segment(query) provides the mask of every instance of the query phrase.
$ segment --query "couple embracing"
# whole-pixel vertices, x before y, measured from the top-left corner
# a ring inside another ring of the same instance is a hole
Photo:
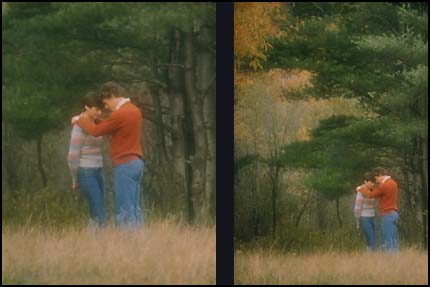
[[[398,251],[397,236],[397,224],[399,216],[397,203],[398,189],[396,181],[389,176],[387,171],[383,168],[378,167],[371,172],[364,175],[363,179],[364,183],[355,190],[357,191],[354,210],[357,226],[364,233],[366,240],[368,249],[376,251],[376,230],[374,217],[375,215],[375,198],[379,198],[379,206],[381,221],[382,249],[385,251]]]
[[[68,158],[68,162],[72,175],[72,188],[81,190],[88,203],[90,215],[90,225],[102,227],[106,226],[107,220],[104,202],[104,187],[103,160],[101,146],[104,135],[110,140],[110,148],[109,152],[113,167],[115,203],[115,221],[118,226],[135,228],[143,226],[143,218],[141,206],[141,196],[140,189],[144,166],[142,151],[140,143],[142,123],[142,115],[139,109],[126,97],[125,90],[118,84],[114,82],[104,83],[97,94],[87,96],[83,102],[83,112],[72,119],[72,128]],[[101,112],[104,107],[110,113],[105,120],[100,120]]]

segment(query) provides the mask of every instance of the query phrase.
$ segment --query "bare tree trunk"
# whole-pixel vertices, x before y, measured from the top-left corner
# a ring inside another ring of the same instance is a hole
[[[191,160],[192,172],[192,186],[194,206],[198,211],[199,219],[202,219],[204,215],[204,201],[206,166],[206,153],[207,148],[206,141],[205,130],[203,122],[203,101],[196,92],[194,86],[195,82],[194,69],[194,56],[193,37],[192,26],[190,25],[184,35],[184,46],[185,82],[185,89],[191,114],[192,120],[194,144],[194,152]]]
[[[182,39],[180,30],[176,28],[172,30],[171,41],[170,61],[171,65],[168,70],[169,86],[168,85],[169,100],[171,111],[172,143],[172,158],[176,177],[175,184],[178,188],[180,193],[184,195],[184,201],[187,220],[191,223],[194,219],[194,207],[192,203],[191,184],[190,176],[188,175],[189,171],[187,162],[188,156],[185,138],[185,107],[184,103],[185,97],[183,93],[183,71],[176,64],[180,63],[182,52]]]
[[[258,202],[257,200],[259,192],[259,161],[256,161],[254,165],[253,183],[252,204],[252,212],[254,227],[254,235],[257,236],[259,235],[259,217]],[[254,133],[254,143],[253,141],[254,147],[254,153],[258,155],[257,144],[257,136],[255,130]]]
[[[402,173],[405,180],[405,192],[407,196],[407,201],[409,210],[413,212],[414,208],[412,201],[412,197],[411,193],[412,193],[410,186],[411,188],[411,182],[409,174],[409,172],[406,168],[402,168]]]
[[[428,190],[428,160],[427,149],[424,138],[421,137],[419,142],[420,150],[419,163],[419,167],[421,183],[421,189],[420,189],[422,209],[423,236],[423,244],[425,248],[428,248]]]
[[[413,139],[412,151],[410,155],[410,159],[408,162],[408,166],[410,170],[411,174],[411,180],[412,186],[411,197],[414,204],[415,210],[414,208],[415,217],[421,224],[423,219],[422,214],[423,210],[422,209],[422,204],[419,204],[421,191],[420,183],[419,168],[419,150],[418,141],[415,136]]]
[[[19,176],[17,174],[22,155],[14,149],[20,144],[17,145],[18,139],[14,134],[13,130],[9,124],[4,123],[2,131],[4,135],[2,139],[3,142],[2,147],[2,155],[4,156],[2,162],[2,167],[4,164],[5,173],[5,177],[7,185],[12,192],[19,188],[20,184]]]
[[[42,136],[40,136],[37,140],[37,149],[38,163],[38,167],[41,177],[42,182],[42,186],[45,187],[47,186],[47,179],[46,174],[43,168],[42,157],[42,152],[41,148],[42,144]]]
[[[216,210],[216,118],[215,95],[215,91],[210,92],[205,104],[205,109],[207,117],[206,133],[207,139],[207,146],[206,169],[206,182],[205,186],[206,188],[205,192],[206,196],[209,206],[209,214],[211,218],[215,218]]]
[[[202,209],[204,218],[214,218],[215,214],[216,173],[216,119],[215,84],[215,72],[214,57],[210,51],[210,45],[213,40],[213,35],[207,26],[204,25],[200,27],[199,46],[200,47],[197,52],[196,70],[198,96],[203,100],[203,120],[205,131],[206,158],[205,175],[205,189]]]
[[[419,158],[418,165],[421,181],[421,187],[420,192],[421,196],[422,215],[423,231],[423,242],[424,248],[428,249],[428,133],[424,132],[419,138]],[[422,112],[422,119],[428,122],[428,92],[420,96],[422,104],[420,108]]]
[[[154,87],[151,89],[151,93],[154,109],[154,118],[157,134],[157,147],[159,152],[162,156],[162,158],[165,162],[170,163],[170,158],[167,149],[165,138],[164,126],[162,116],[162,112],[160,96],[159,89],[158,87]]]
[[[271,167],[270,175],[272,183],[272,237],[275,238],[277,225],[277,197],[279,181],[279,172],[280,168],[278,166],[275,166]]]
[[[254,165],[253,172],[253,184],[251,188],[251,215],[253,230],[253,235],[257,236],[258,234],[258,220],[257,203],[258,183],[258,163],[257,161]]]

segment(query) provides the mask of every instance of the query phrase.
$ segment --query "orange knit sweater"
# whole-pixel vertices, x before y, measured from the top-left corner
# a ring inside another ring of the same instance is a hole
[[[143,156],[143,155],[140,143],[142,122],[142,115],[140,111],[136,106],[129,102],[122,105],[118,110],[112,112],[106,120],[102,121],[98,124],[95,124],[85,117],[80,117],[76,123],[87,133],[94,136],[111,135],[110,155],[113,165],[118,165]]]

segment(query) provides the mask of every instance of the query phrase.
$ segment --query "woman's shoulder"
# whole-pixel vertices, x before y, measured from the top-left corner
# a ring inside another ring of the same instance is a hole
[[[77,136],[87,139],[95,140],[99,141],[102,140],[103,137],[95,137],[88,134],[78,125],[76,124],[74,124],[72,130],[72,137],[79,137]]]
[[[83,129],[78,125],[76,123],[74,124],[73,125],[72,130],[72,134],[80,134],[85,135],[85,133]]]

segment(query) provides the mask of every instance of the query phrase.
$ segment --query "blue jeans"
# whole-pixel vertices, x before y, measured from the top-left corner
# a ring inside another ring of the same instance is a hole
[[[398,250],[397,239],[397,224],[399,216],[398,212],[393,210],[387,214],[381,216],[381,222],[382,238],[383,242],[382,246],[383,250],[388,251],[396,251]]]
[[[114,179],[115,201],[115,218],[117,226],[134,228],[143,226],[143,218],[141,206],[141,197],[140,186],[143,176],[144,164],[142,160],[136,159],[114,167]]]
[[[82,192],[88,203],[90,215],[90,225],[97,225],[103,228],[106,224],[106,214],[104,204],[104,181],[102,168],[86,168],[80,167],[78,170],[78,174],[77,179],[79,187]]]
[[[375,222],[374,217],[360,217],[360,225],[361,229],[365,236],[366,240],[367,246],[370,250],[375,251],[376,249],[376,237]]]

